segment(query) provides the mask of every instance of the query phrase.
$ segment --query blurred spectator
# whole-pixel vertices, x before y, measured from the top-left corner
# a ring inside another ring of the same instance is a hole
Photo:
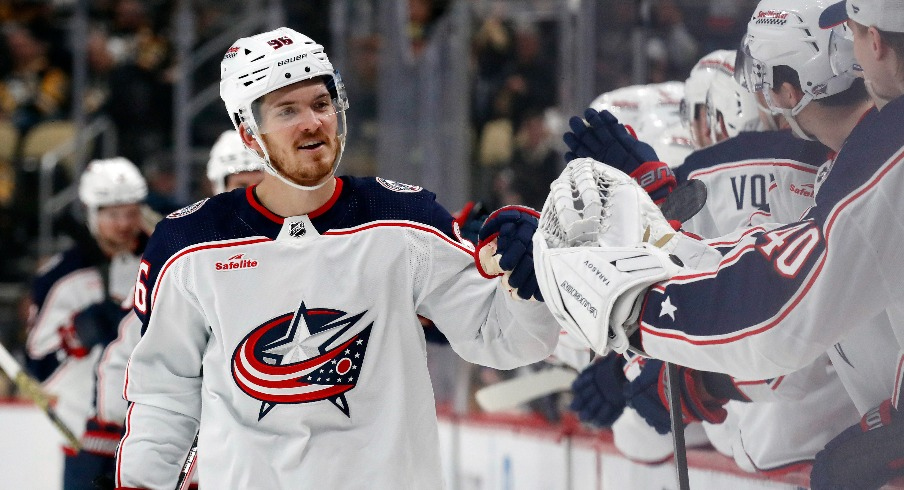
[[[661,0],[653,4],[652,19],[653,28],[652,37],[660,42],[663,53],[656,60],[663,65],[664,74],[652,69],[647,82],[657,83],[684,78],[698,58],[698,42],[692,37],[685,24],[683,14],[674,0]]]
[[[8,118],[22,134],[41,121],[64,117],[68,108],[69,79],[64,70],[51,64],[48,54],[48,47],[46,42],[36,37],[29,29],[17,24],[8,24],[4,30],[4,37],[10,53],[11,68],[0,81],[0,116]]]
[[[515,177],[513,185],[515,191],[520,197],[524,205],[540,210],[549,192],[549,185],[558,176],[562,169],[562,155],[554,149],[558,135],[553,135],[546,124],[544,113],[536,110],[531,110],[526,112],[522,122],[516,133],[515,140],[515,145],[510,166]]]
[[[109,111],[119,131],[120,154],[136,162],[144,161],[145,156],[168,144],[172,118],[171,88],[172,76],[169,72],[170,50],[167,40],[153,30],[153,24],[143,4],[136,0],[121,0],[114,6],[114,15],[109,35],[108,48],[117,64],[110,76],[110,99],[119,102],[111,105]]]
[[[498,115],[509,117],[515,127],[519,127],[526,113],[532,110],[541,110],[555,105],[557,98],[556,65],[547,58],[541,49],[543,45],[538,27],[534,24],[524,23],[516,27],[514,39],[514,50],[515,60],[505,76],[502,86],[496,95],[494,102]]]
[[[89,74],[89,79],[84,98],[84,108],[87,114],[93,114],[105,112],[110,98],[110,87],[109,78],[116,62],[108,46],[108,37],[102,29],[94,28],[89,33],[86,45]]]

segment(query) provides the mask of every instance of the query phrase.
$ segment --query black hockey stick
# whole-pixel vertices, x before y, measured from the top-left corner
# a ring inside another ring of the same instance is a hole
[[[176,490],[186,490],[191,481],[191,477],[195,467],[198,446],[198,432],[196,432],[191,446],[189,450],[180,472],[175,489]]]
[[[675,460],[679,490],[689,490],[689,481],[687,457],[685,438],[685,428],[681,406],[681,397],[680,390],[677,379],[679,375],[677,365],[666,362],[666,386],[668,393],[672,430],[673,448],[675,456]]]
[[[677,366],[671,363],[666,363],[666,387],[668,391],[672,429],[673,445],[679,490],[689,490],[689,479],[684,426],[680,400],[680,389],[677,379],[679,375]],[[700,211],[705,204],[707,197],[707,188],[702,181],[692,179],[681,183],[666,199],[661,206],[661,210],[666,219],[675,220],[684,223]]]
[[[666,197],[665,201],[661,204],[660,208],[665,218],[671,220],[676,220],[682,223],[686,222],[700,211],[706,202],[708,192],[704,182],[696,179],[691,179],[681,183]]]

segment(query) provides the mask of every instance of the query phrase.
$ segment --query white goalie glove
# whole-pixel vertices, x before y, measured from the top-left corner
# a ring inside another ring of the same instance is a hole
[[[548,307],[561,326],[570,334],[584,341],[596,352],[603,355],[613,350],[623,354],[629,347],[628,337],[635,331],[641,300],[648,287],[677,274],[682,268],[680,261],[669,254],[681,243],[671,226],[644,190],[629,175],[589,158],[580,158],[571,161],[563,172],[551,185],[551,191],[542,209],[539,227],[533,238],[535,268],[539,287]]]

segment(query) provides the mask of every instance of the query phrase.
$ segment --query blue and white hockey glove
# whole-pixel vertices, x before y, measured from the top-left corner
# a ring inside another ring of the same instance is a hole
[[[665,380],[665,363],[655,359],[647,359],[639,376],[625,386],[625,395],[628,405],[634,408],[659,434],[668,434],[671,429],[668,398]],[[729,399],[716,398],[707,393],[703,387],[702,372],[679,366],[679,376],[673,382],[679,383],[681,394],[681,401],[684,423],[703,421],[715,424],[724,422],[728,412],[723,408]]]
[[[626,405],[626,400],[624,394],[624,386],[627,382],[623,369],[625,364],[624,357],[615,353],[611,353],[591,364],[581,372],[572,384],[573,401],[568,408],[577,413],[581,421],[598,427],[610,427],[622,413]]]
[[[677,182],[673,173],[666,163],[660,161],[654,149],[648,144],[638,140],[630,127],[619,123],[618,119],[608,111],[599,112],[589,107],[584,114],[584,120],[576,116],[568,120],[572,131],[564,134],[563,139],[570,151],[565,153],[566,162],[583,157],[588,157],[613,167],[629,175],[643,187],[658,205],[675,188]]]
[[[893,407],[889,399],[877,407],[867,412],[859,423],[850,427],[834,438],[816,455],[810,477],[810,485],[813,490],[836,490],[878,488],[894,478],[904,475],[904,414]]]
[[[532,237],[538,226],[539,214],[536,210],[523,206],[505,206],[492,213],[483,224],[478,235],[479,242],[475,254],[478,269],[485,277],[490,278],[502,276],[503,281],[515,296],[521,299],[543,301],[538,285],[534,268]]]

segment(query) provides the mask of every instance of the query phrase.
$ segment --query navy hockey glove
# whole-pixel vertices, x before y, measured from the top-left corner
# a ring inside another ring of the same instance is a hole
[[[859,423],[847,429],[826,444],[825,448],[816,454],[810,477],[811,489],[817,490],[877,489],[895,477],[904,476],[904,416],[893,407],[889,399],[877,407],[867,412]]]
[[[492,213],[481,228],[478,235],[479,241],[475,255],[478,268],[483,275],[488,278],[503,275],[503,279],[518,297],[526,300],[533,299],[543,301],[538,285],[534,269],[532,245],[532,237],[538,226],[539,214],[536,210],[523,206],[505,206]]]
[[[668,434],[671,429],[671,424],[665,377],[665,362],[653,359],[647,359],[638,377],[625,386],[625,395],[628,405],[634,408],[659,434]],[[701,372],[689,368],[678,366],[679,376],[673,382],[678,382],[681,393],[681,404],[684,423],[704,421],[716,424],[724,422],[728,412],[723,408],[729,399],[712,397],[703,387]]]
[[[668,165],[660,161],[654,149],[648,144],[638,140],[630,127],[620,124],[615,116],[605,110],[600,112],[588,107],[584,114],[584,119],[575,116],[568,121],[572,131],[564,134],[562,138],[571,151],[565,153],[566,162],[582,157],[588,157],[613,167],[631,176],[644,188],[658,205],[677,184],[675,177]]]
[[[626,400],[624,394],[624,386],[627,382],[623,369],[625,364],[625,358],[613,352],[591,364],[581,372],[572,384],[573,399],[569,407],[573,411],[577,413],[581,421],[599,427],[609,427],[616,421],[623,411],[626,405]]]
[[[71,356],[76,357],[85,357],[95,345],[106,345],[116,339],[118,325],[127,312],[117,303],[109,299],[90,305],[73,316],[71,324],[59,329],[63,349]]]
[[[481,227],[489,215],[489,212],[483,204],[479,201],[468,201],[465,206],[454,215],[454,221],[459,227],[461,237],[475,244],[479,242],[478,235]]]
[[[570,151],[565,154],[566,162],[581,157],[589,157],[618,169],[625,173],[629,174],[644,163],[652,161],[660,161],[657,155],[649,144],[639,141],[629,130],[626,126],[620,123],[617,118],[608,111],[599,112],[589,107],[584,113],[584,120],[577,116],[570,118],[569,125],[572,131],[564,134],[563,139]]]

